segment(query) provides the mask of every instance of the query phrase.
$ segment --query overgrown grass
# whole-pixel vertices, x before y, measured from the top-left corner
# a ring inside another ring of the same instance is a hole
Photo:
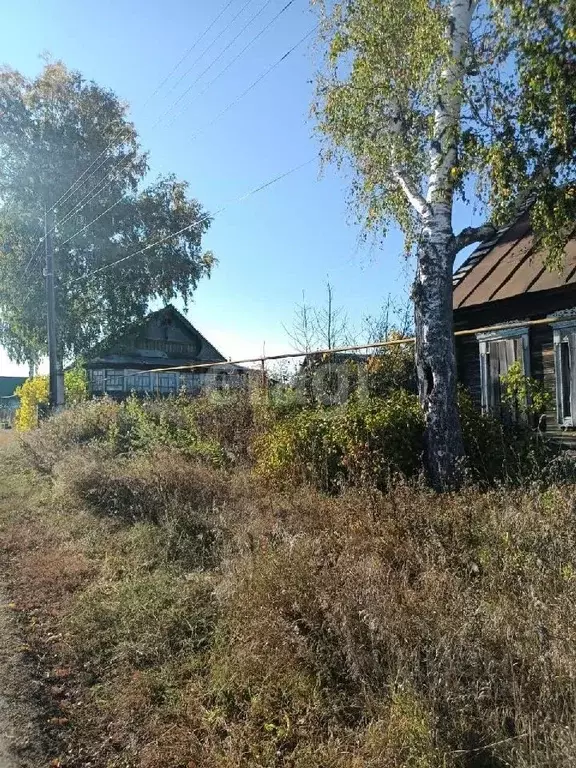
[[[566,768],[573,763],[576,735],[576,627],[572,614],[576,593],[576,498],[572,485],[542,487],[542,483],[436,495],[416,482],[397,480],[381,491],[371,482],[357,482],[330,496],[303,482],[275,486],[250,470],[251,445],[242,433],[243,423],[252,436],[294,417],[290,412],[275,418],[244,402],[235,413],[210,400],[178,416],[175,403],[155,404],[152,417],[133,416],[120,441],[117,426],[126,415],[121,406],[105,402],[61,415],[27,439],[27,448],[2,459],[6,470],[0,479],[0,531],[10,585],[29,642],[45,671],[47,690],[59,714],[54,725],[61,766],[251,768],[274,766],[297,768],[493,768],[497,766]],[[235,456],[222,463],[188,447],[212,439]],[[25,455],[37,469],[23,470]]]

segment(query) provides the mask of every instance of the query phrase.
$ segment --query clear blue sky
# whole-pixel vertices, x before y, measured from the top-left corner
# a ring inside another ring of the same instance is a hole
[[[148,101],[155,88],[227,2],[198,0],[103,0],[93,3],[64,0],[1,0],[0,62],[33,76],[43,66],[39,55],[46,52],[116,93],[128,103],[144,149],[149,150],[152,173],[173,173],[190,182],[192,194],[211,212],[258,185],[313,157],[314,162],[259,194],[228,209],[215,219],[204,245],[214,251],[219,261],[211,279],[200,284],[188,317],[228,356],[261,354],[263,341],[269,354],[292,348],[281,324],[288,324],[304,289],[310,303],[321,303],[327,276],[333,284],[336,302],[344,307],[355,325],[367,314],[376,314],[387,294],[406,294],[408,274],[399,233],[393,231],[378,251],[359,244],[359,231],[354,225],[347,204],[347,180],[335,169],[320,175],[319,146],[309,114],[317,58],[311,38],[203,134],[192,137],[317,23],[306,0],[296,1],[204,95],[198,96],[209,82],[288,1],[274,0],[190,92],[157,126],[157,119],[208,65],[266,0],[255,0],[170,95],[169,89],[247,0],[237,0],[156,97]],[[0,376],[16,371],[0,354]],[[462,224],[470,224],[470,212],[461,214]]]

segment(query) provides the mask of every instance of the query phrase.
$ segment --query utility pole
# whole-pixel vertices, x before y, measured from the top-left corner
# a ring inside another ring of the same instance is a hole
[[[47,322],[49,366],[49,403],[51,410],[64,404],[63,369],[58,357],[57,346],[55,293],[54,280],[54,264],[51,231],[48,226],[48,215],[45,208],[44,226],[45,260],[46,258],[45,270],[47,305]]]

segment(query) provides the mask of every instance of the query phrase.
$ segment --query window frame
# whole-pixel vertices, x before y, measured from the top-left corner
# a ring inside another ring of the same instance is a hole
[[[576,338],[576,318],[573,317],[569,319],[556,321],[551,320],[553,331],[553,346],[555,379],[556,411],[557,422],[560,427],[571,429],[576,426]],[[570,382],[570,392],[569,396],[570,408],[570,415],[566,416],[564,407],[565,393],[562,359],[562,347],[563,343],[568,343]]]
[[[120,392],[124,391],[125,374],[124,370],[118,369],[106,369],[104,384],[104,392]],[[113,384],[110,382],[117,382]]]
[[[89,375],[90,381],[91,391],[97,393],[101,393],[105,391],[105,369],[101,368],[96,368],[94,369],[90,369],[90,373]]]
[[[496,410],[492,395],[493,390],[490,373],[490,360],[489,345],[494,342],[519,339],[521,343],[521,353],[520,358],[523,375],[530,376],[530,357],[529,330],[528,325],[509,329],[503,329],[478,333],[476,337],[479,343],[480,377],[481,403],[482,412],[486,414],[492,413]],[[497,406],[501,408],[501,402]]]

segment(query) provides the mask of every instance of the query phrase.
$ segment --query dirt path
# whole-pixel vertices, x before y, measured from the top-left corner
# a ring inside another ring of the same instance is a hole
[[[8,605],[5,593],[0,586],[0,768],[24,768],[33,766],[39,768],[43,763],[41,756],[37,751],[38,741],[36,737],[37,722],[34,704],[31,698],[31,687],[22,663],[21,653],[11,610]]]

